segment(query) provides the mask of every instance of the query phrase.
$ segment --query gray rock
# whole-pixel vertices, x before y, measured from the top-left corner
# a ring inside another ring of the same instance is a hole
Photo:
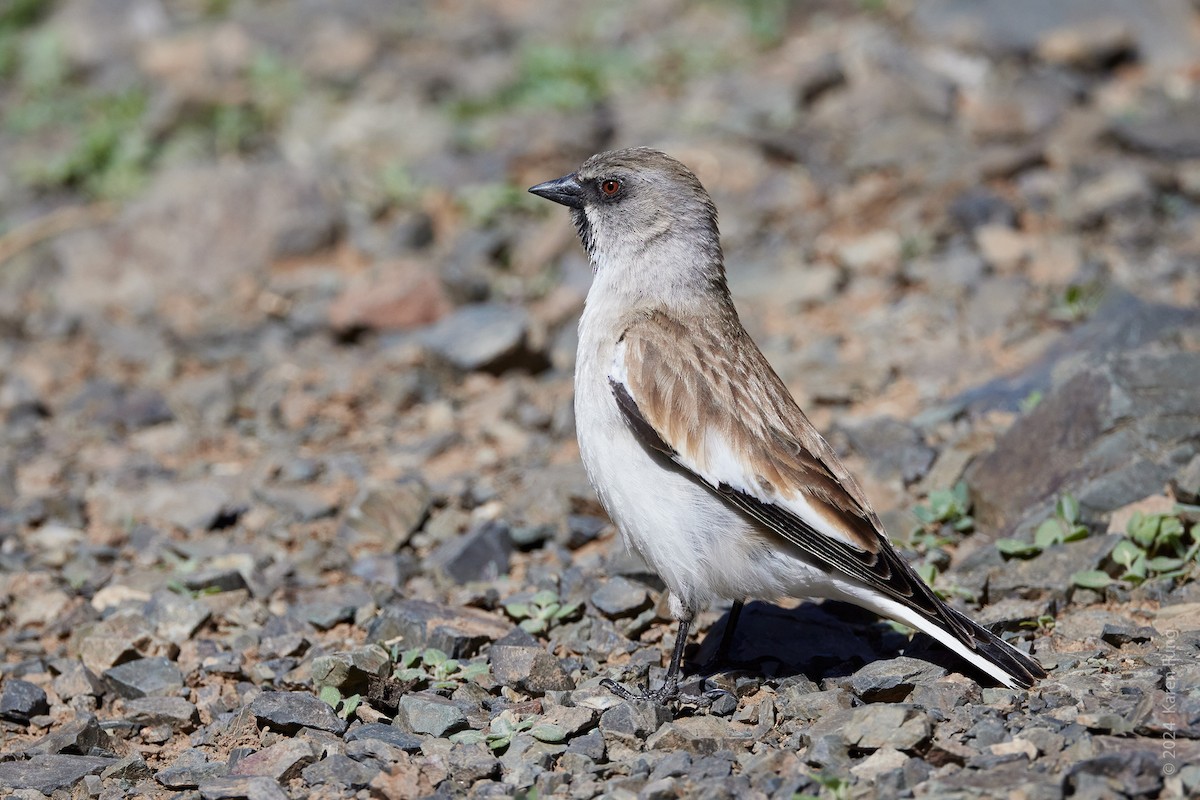
[[[560,691],[574,689],[574,683],[564,669],[560,661],[541,647],[495,645],[488,651],[492,675],[498,683],[531,694],[541,695],[548,691]]]
[[[91,755],[96,748],[107,749],[109,745],[109,736],[100,727],[95,716],[88,714],[70,721],[40,739],[28,748],[28,752],[48,754],[68,754]]]
[[[600,730],[607,735],[612,735],[625,739],[643,739],[658,729],[662,725],[670,720],[670,711],[663,706],[647,701],[623,701],[603,711],[599,724]]]
[[[128,432],[173,420],[173,415],[165,399],[157,392],[148,388],[129,388],[103,381],[93,381],[71,400],[65,411],[89,424],[119,428]]]
[[[173,696],[149,696],[128,700],[125,704],[125,717],[131,721],[141,725],[168,725],[174,730],[189,731],[199,724],[198,710],[194,704],[181,697]]]
[[[227,777],[207,781],[199,786],[200,797],[204,800],[287,800],[288,796],[273,779],[265,777]]]
[[[402,600],[388,605],[369,625],[367,631],[367,641],[380,642],[400,640],[405,648],[436,648],[455,658],[468,658],[477,654],[484,645],[506,635],[514,626],[494,615],[472,608],[456,608],[420,600]]]
[[[827,680],[828,685],[849,690],[865,702],[899,703],[906,699],[918,684],[931,684],[948,674],[945,669],[921,660],[906,657],[870,662],[849,677]]]
[[[1200,103],[1166,103],[1160,109],[1130,117],[1121,117],[1112,124],[1111,133],[1116,140],[1130,150],[1166,160],[1200,159]]]
[[[969,232],[982,225],[991,224],[1010,226],[1016,221],[1016,211],[1005,199],[988,188],[981,186],[974,186],[963,191],[952,200],[948,209],[949,215],[960,227]]]
[[[901,478],[906,485],[917,481],[927,473],[936,456],[936,452],[925,444],[923,438],[915,429],[903,422],[889,417],[878,417],[856,425],[844,427],[853,447],[866,458],[872,472],[882,479]]]
[[[170,765],[155,774],[155,780],[168,789],[179,790],[193,789],[216,778],[223,777],[228,771],[227,765],[219,762],[209,762],[204,752],[197,749],[189,749],[180,754]]]
[[[152,777],[153,773],[141,756],[136,754],[132,754],[115,761],[102,771],[100,777],[105,780],[114,779],[131,783],[135,783]]]
[[[255,491],[255,497],[285,515],[300,522],[308,522],[334,515],[338,509],[337,505],[307,488],[273,487],[275,488],[261,488]]]
[[[398,714],[410,730],[418,734],[427,734],[437,737],[444,737],[468,728],[468,721],[465,713],[457,704],[448,699],[432,693],[419,693],[402,696],[398,705]]]
[[[461,308],[420,333],[421,341],[429,350],[464,371],[483,370],[499,373],[512,368],[539,368],[543,359],[526,351],[526,337],[530,322],[527,312],[523,308],[488,304],[476,304]]]
[[[456,745],[449,753],[450,778],[457,786],[467,789],[479,780],[497,778],[500,774],[500,762],[487,746],[482,744]]]
[[[852,710],[848,721],[841,732],[849,746],[867,750],[874,750],[883,747],[891,747],[898,750],[911,751],[930,738],[932,730],[932,719],[925,710],[906,704],[864,706]]]
[[[398,549],[407,544],[413,533],[419,530],[428,517],[432,501],[432,493],[422,480],[412,478],[392,484],[373,488],[349,514],[350,523],[355,530],[378,539],[390,550]]]
[[[302,773],[304,781],[310,786],[321,785],[332,785],[360,789],[366,787],[375,776],[379,772],[344,755],[333,754],[305,768]]]
[[[510,558],[515,549],[506,524],[499,521],[489,521],[445,543],[430,555],[428,563],[440,570],[448,577],[458,583],[493,580],[508,572]]]
[[[278,782],[285,783],[298,776],[303,769],[314,762],[317,757],[312,740],[304,738],[296,738],[283,740],[241,758],[229,770],[229,776],[262,776],[269,777]]]
[[[211,611],[208,605],[185,595],[169,591],[160,591],[154,593],[144,607],[144,613],[158,637],[175,644],[180,644],[189,640],[202,625],[210,619]]]
[[[573,737],[568,744],[567,753],[581,756],[595,762],[604,761],[607,749],[603,733],[599,730],[593,730],[585,734]]]
[[[104,677],[115,692],[125,698],[174,695],[183,685],[183,676],[177,665],[165,657],[150,657],[124,663],[105,671]]]
[[[1200,391],[1196,391],[1200,367],[1200,354],[1149,350],[1117,355],[1104,363],[1078,372],[1039,403],[1030,413],[1019,418],[997,442],[993,451],[977,459],[968,470],[977,519],[985,526],[1010,531],[1025,519],[1031,525],[1046,517],[1055,496],[1068,491],[1078,497],[1086,517],[1103,514],[1159,491],[1176,469],[1195,454],[1195,445],[1186,443],[1200,424]]]
[[[5,682],[3,692],[0,696],[0,717],[21,724],[27,724],[32,716],[49,713],[49,705],[46,692],[38,686],[25,680],[11,678]]]
[[[377,723],[372,723],[359,726],[348,731],[345,737],[346,742],[370,739],[377,739],[407,752],[412,753],[420,751],[422,740],[418,737],[403,731],[392,725]]]
[[[345,730],[346,722],[337,716],[331,707],[312,694],[305,692],[263,692],[250,703],[250,710],[261,724],[284,733],[293,734],[303,727],[313,728],[339,734]]]
[[[68,701],[76,697],[101,695],[105,690],[103,682],[79,661],[64,659],[51,665],[59,673],[52,685],[55,692],[62,699]]]
[[[11,789],[33,789],[48,795],[55,791],[75,785],[86,775],[96,775],[118,759],[79,755],[61,755],[39,754],[25,761],[11,761],[0,763],[0,787]]]
[[[711,755],[721,750],[737,750],[749,746],[755,739],[751,730],[724,719],[712,716],[698,716],[678,719],[664,724],[646,740],[647,748],[674,751],[682,750],[697,755]]]
[[[371,645],[351,651],[336,653],[326,656],[321,656],[312,660],[310,669],[314,683],[319,686],[332,686],[342,690],[343,695],[360,693],[366,690],[368,682],[371,677],[381,678],[387,675],[391,666],[390,654],[380,645]]]
[[[606,580],[602,584],[590,597],[592,604],[605,615],[612,619],[634,616],[650,607],[651,599],[646,587],[621,576],[616,576]]]

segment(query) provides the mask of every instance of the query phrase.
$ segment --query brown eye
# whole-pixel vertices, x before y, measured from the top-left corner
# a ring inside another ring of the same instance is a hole
[[[617,180],[613,179],[609,179],[602,182],[600,186],[601,192],[608,197],[613,197],[621,190],[621,183]]]

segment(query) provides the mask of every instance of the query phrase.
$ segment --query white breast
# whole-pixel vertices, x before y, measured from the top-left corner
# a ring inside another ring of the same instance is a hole
[[[591,483],[627,545],[639,554],[684,604],[696,610],[717,599],[772,598],[787,594],[822,596],[821,585],[828,581],[824,572],[776,547],[767,547],[755,532],[754,524],[694,479],[652,454],[638,442],[624,420],[607,379],[618,332],[616,319],[601,319],[602,308],[589,305],[581,321],[575,384],[576,425],[582,459]]]

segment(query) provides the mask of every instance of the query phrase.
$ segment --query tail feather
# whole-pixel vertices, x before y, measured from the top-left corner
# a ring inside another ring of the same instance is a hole
[[[1047,674],[1043,667],[1029,655],[1017,649],[969,618],[948,606],[942,605],[942,611],[953,619],[965,635],[961,637],[937,622],[909,607],[875,592],[866,595],[860,594],[845,599],[910,626],[930,636],[1005,686],[1011,688],[1028,688]]]

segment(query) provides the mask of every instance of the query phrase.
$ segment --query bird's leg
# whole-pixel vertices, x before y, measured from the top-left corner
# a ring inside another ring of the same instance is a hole
[[[731,606],[718,648],[710,664],[717,665],[727,662],[734,639],[735,632],[744,604],[744,600],[735,600]]]
[[[677,637],[664,684],[658,690],[650,691],[648,684],[639,694],[607,678],[600,682],[602,686],[623,699],[630,701],[649,700],[658,704],[663,704],[677,698],[679,691],[681,666],[694,612],[684,608],[685,613],[680,615]]]

